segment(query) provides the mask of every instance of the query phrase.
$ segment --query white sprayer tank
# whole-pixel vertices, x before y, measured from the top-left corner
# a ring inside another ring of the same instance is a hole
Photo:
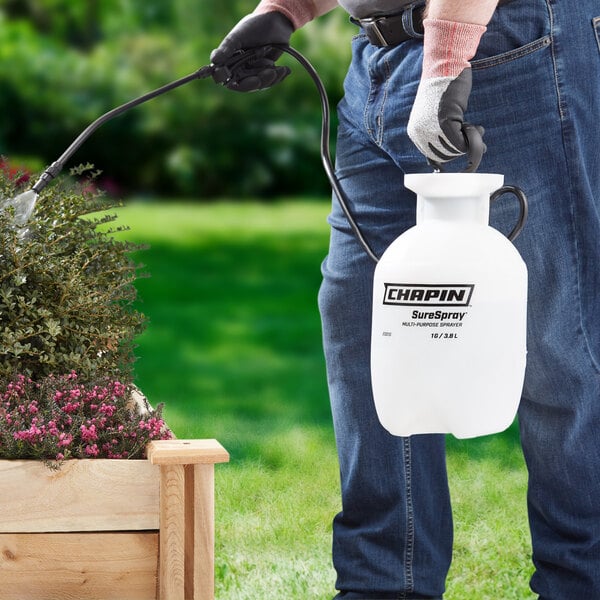
[[[394,241],[382,256],[375,270],[371,354],[372,387],[377,414],[383,426],[392,434],[402,436],[429,433],[451,433],[460,439],[501,432],[514,421],[522,390],[526,359],[526,325],[527,269],[516,248],[505,236],[488,225],[491,193],[502,185],[504,176],[495,174],[435,173],[405,176],[405,186],[417,193],[417,224]]]

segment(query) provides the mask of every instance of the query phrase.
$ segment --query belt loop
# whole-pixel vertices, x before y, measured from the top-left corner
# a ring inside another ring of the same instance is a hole
[[[414,18],[413,20],[414,11],[419,9],[423,7],[424,3],[418,2],[407,7],[402,14],[402,21],[404,30],[412,37],[416,39],[423,39],[424,34],[416,31],[414,25]]]

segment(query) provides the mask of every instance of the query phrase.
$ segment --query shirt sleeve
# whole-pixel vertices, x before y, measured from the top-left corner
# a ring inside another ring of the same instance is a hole
[[[285,15],[292,23],[296,30],[315,18],[333,9],[337,4],[337,0],[261,0],[253,14],[259,14],[276,11]]]

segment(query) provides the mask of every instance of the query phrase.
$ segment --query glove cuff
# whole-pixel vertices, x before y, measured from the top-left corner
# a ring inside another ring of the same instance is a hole
[[[262,14],[275,11],[280,12],[290,20],[296,30],[315,18],[317,15],[316,7],[312,0],[262,0],[252,14]]]
[[[456,77],[466,68],[470,67],[469,61],[476,53],[481,37],[487,28],[481,25],[427,18],[423,21],[424,29],[424,49],[422,78],[426,79],[434,77]]]

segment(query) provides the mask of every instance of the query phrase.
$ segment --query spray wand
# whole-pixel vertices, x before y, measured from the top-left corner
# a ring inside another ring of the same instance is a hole
[[[193,80],[207,78],[213,73],[213,66],[205,66],[195,72],[152,91],[115,108],[101,116],[90,124],[71,144],[59,158],[46,169],[31,189],[1,203],[0,208],[5,209],[12,205],[14,209],[14,222],[19,226],[25,226],[35,208],[36,200],[42,191],[62,170],[67,161],[98,127],[136,106],[181,86]]]
[[[137,106],[183,85],[193,80],[206,78],[212,75],[213,70],[213,66],[206,66],[190,74],[143,95],[113,109],[101,116],[89,125],[71,144],[59,158],[48,167],[30,190],[38,194],[61,172],[65,164],[70,158],[95,130],[108,121]]]

